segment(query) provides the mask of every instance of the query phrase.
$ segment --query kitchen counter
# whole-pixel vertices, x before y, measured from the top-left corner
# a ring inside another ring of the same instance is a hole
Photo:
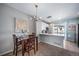
[[[40,35],[40,41],[43,42],[56,46],[63,48],[64,44],[63,46],[64,40],[64,35],[51,34],[45,33],[40,33],[39,37]]]
[[[44,33],[40,33],[40,35],[48,35],[59,36],[63,36],[64,38],[64,34],[54,34]]]

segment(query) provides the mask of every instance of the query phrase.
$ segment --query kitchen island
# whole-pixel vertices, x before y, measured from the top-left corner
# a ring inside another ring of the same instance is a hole
[[[46,33],[42,33],[38,36],[40,37],[40,42],[43,42],[56,46],[63,48],[64,46],[64,35],[63,34],[59,35],[61,34],[50,34]]]

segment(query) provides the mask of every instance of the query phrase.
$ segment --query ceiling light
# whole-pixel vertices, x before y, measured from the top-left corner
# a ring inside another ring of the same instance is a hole
[[[35,17],[37,22],[37,16],[38,18],[37,14],[37,10],[38,6],[39,5],[35,4],[36,12],[36,16]]]

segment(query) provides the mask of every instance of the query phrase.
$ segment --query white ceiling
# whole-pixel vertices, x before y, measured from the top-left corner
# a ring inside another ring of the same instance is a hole
[[[44,21],[52,22],[53,21],[62,19],[67,18],[74,17],[78,16],[79,12],[79,4],[77,3],[40,3],[39,2],[37,11],[38,17],[43,17],[40,19],[46,20]],[[36,15],[36,11],[35,7],[33,3],[11,3],[13,4],[10,3],[6,4],[14,8],[15,8],[20,11],[29,15],[34,16]],[[52,16],[52,18],[48,19],[46,17],[48,16]]]

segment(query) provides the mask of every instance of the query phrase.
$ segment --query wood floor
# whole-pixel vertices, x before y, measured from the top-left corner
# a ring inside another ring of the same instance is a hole
[[[55,47],[57,46],[50,45],[46,43],[41,42],[40,44],[39,42],[39,48],[35,55],[34,54],[34,53],[35,52],[31,51],[31,56],[79,56],[79,53],[67,50],[63,48]],[[5,56],[13,56],[12,52],[10,53],[3,55]],[[22,51],[18,52],[18,56],[21,56],[21,52]],[[27,56],[27,53],[24,55]]]
[[[79,49],[76,43],[68,41],[63,42],[65,43],[64,48],[65,49],[70,50],[68,51],[78,52],[79,54]]]

